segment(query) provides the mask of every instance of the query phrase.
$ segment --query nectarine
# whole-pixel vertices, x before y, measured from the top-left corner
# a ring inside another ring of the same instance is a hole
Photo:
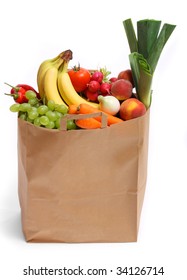
[[[128,120],[139,117],[145,114],[146,112],[146,108],[144,104],[139,100],[136,98],[129,98],[121,103],[119,114],[120,114],[121,119],[126,120]]]

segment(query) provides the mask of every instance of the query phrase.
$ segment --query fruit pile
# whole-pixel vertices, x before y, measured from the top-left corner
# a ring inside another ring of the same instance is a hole
[[[110,73],[105,67],[98,70],[89,70],[79,66],[69,69],[69,63],[72,58],[72,50],[67,50],[62,52],[54,58],[43,61],[40,65],[37,74],[37,81],[38,89],[37,91],[31,86],[20,84],[11,88],[10,94],[14,99],[15,103],[10,107],[10,111],[18,113],[18,117],[35,125],[47,128],[55,129],[59,129],[61,120],[65,114],[86,114],[96,112],[104,112],[108,120],[108,125],[112,125],[124,121],[130,120],[144,115],[151,104],[152,86],[153,75],[162,50],[175,27],[175,25],[165,24],[159,33],[161,21],[151,20],[142,20],[137,22],[137,38],[130,18],[123,22],[129,45],[131,52],[129,56],[130,64],[130,69],[120,71],[117,77],[109,77]],[[67,129],[87,128],[88,129],[101,127],[101,117],[97,117],[76,121],[71,119],[67,123]]]
[[[98,102],[98,96],[100,95],[104,96],[111,95],[116,96],[119,100],[123,100],[131,96],[132,92],[133,84],[132,70],[128,69],[120,72],[118,76],[119,77],[113,77],[109,78],[108,76],[112,73],[108,71],[107,72],[106,68],[102,68],[98,71],[90,71],[90,78],[83,93],[86,98],[91,101]],[[72,70],[68,72],[70,76],[72,82],[74,85],[74,79],[71,78],[71,74],[73,70]],[[117,80],[122,80],[120,79],[124,80],[121,82],[117,82]],[[113,83],[114,84],[113,89],[112,87]],[[123,90],[124,87],[124,92]]]
[[[11,86],[10,94],[14,99],[15,103],[10,106],[10,111],[18,113],[18,117],[37,126],[53,129],[60,129],[60,121],[63,116],[67,114],[87,114],[101,111],[107,114],[108,120],[108,126],[117,123],[143,115],[146,111],[144,104],[139,101],[133,94],[133,84],[132,73],[130,69],[121,71],[117,77],[109,78],[110,72],[103,68],[99,70],[88,70],[80,67],[75,67],[72,69],[68,69],[68,64],[72,56],[72,52],[68,50],[61,53],[55,58],[44,61],[39,67],[37,75],[38,91],[28,85],[19,84],[15,87]],[[84,120],[67,120],[67,129],[88,128],[88,129],[101,127],[101,117],[96,117],[95,119],[91,118]],[[132,106],[132,110],[128,109]]]
[[[27,86],[27,91],[21,84],[11,88],[10,96],[14,97],[15,103],[10,108],[10,112],[18,112],[18,117],[35,125],[47,128],[56,129],[60,129],[60,121],[63,116],[67,114],[87,114],[102,111],[108,115],[108,126],[116,123],[143,115],[146,111],[144,104],[139,101],[133,94],[133,83],[132,74],[130,69],[121,71],[117,77],[108,78],[110,72],[103,68],[95,71],[82,68],[75,68],[65,71],[64,76],[57,66],[67,63],[62,57],[72,57],[72,51],[68,50],[58,55],[57,58],[45,61],[40,66],[38,72],[38,92],[32,87]],[[101,127],[101,118],[98,117],[94,120],[89,118],[83,121],[79,121],[67,120],[67,129],[86,128],[97,128]],[[66,79],[65,81],[59,79],[59,76]],[[133,111],[128,109],[133,106]]]
[[[107,72],[106,68],[102,68],[99,70],[92,71],[80,67],[75,67],[68,71],[72,84],[76,91],[84,98],[88,101],[92,101],[91,105],[95,103],[92,102],[98,103],[98,108],[102,111],[111,115],[115,115],[119,117],[123,120],[127,120],[144,115],[146,111],[144,104],[138,100],[135,93],[133,93],[134,83],[131,69],[127,69],[122,71],[115,77],[108,77],[112,73],[108,71]]]

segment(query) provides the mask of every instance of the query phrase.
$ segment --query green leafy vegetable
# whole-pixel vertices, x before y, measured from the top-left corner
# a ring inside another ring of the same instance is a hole
[[[154,72],[161,54],[162,51],[165,45],[173,31],[176,26],[174,25],[168,24],[164,24],[157,39],[152,46],[148,57],[147,60],[151,67],[153,72]]]
[[[131,53],[132,52],[138,52],[138,44],[134,28],[132,22],[132,20],[130,19],[126,19],[128,20],[123,21],[123,23],[125,30],[129,45]]]
[[[138,45],[138,52],[142,54],[145,58],[146,59],[148,59],[149,55],[151,52],[151,50],[157,39],[161,23],[161,21],[155,20],[149,20],[145,19],[147,20],[141,20],[137,22],[137,27]]]
[[[103,75],[103,80],[104,82],[108,82],[109,80],[109,75],[111,74],[110,70],[109,72],[105,66],[104,68],[100,68],[100,70],[99,70]]]
[[[138,90],[137,92],[138,98],[141,102],[143,102],[147,109],[149,107],[151,103],[151,95],[152,91],[151,88],[153,76],[151,69],[145,58],[140,54],[136,52],[129,54],[130,63],[134,80],[135,86]]]
[[[137,38],[131,19],[123,20],[123,23],[130,49],[131,53],[129,57],[132,73],[138,98],[144,103],[148,109],[151,104],[151,98],[152,88],[151,90],[153,75],[156,67],[163,49],[165,45],[176,26],[171,24],[164,24],[160,31],[161,24],[160,20],[147,19],[141,20],[137,22]]]

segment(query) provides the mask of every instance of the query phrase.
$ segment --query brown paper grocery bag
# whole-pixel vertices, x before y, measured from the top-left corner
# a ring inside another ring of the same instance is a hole
[[[147,173],[148,140],[149,122],[149,109],[144,116],[100,129],[85,130],[81,129],[66,131],[37,127],[28,122],[18,119],[18,187],[23,231],[26,241],[31,242],[131,242],[137,241],[138,231],[141,211],[145,192]]]

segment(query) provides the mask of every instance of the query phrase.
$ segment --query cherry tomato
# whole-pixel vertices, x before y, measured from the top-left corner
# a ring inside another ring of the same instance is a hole
[[[80,93],[81,92],[82,92],[86,89],[91,77],[90,72],[86,69],[79,66],[78,67],[74,66],[73,68],[68,71],[68,73],[70,77],[72,83],[76,91]]]

